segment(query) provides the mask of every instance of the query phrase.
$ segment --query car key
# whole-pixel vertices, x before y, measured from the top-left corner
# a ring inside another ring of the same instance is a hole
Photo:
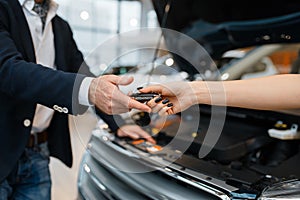
[[[159,94],[155,93],[134,93],[129,96],[136,100],[142,103],[144,103],[154,98],[159,96]]]

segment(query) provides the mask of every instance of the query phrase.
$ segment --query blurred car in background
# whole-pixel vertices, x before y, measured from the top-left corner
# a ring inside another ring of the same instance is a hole
[[[300,112],[295,110],[289,111],[263,111],[229,107],[215,111],[213,106],[198,105],[190,108],[187,112],[162,118],[151,114],[151,124],[143,128],[156,139],[157,145],[150,144],[143,139],[133,140],[126,138],[120,138],[110,132],[107,125],[101,120],[93,132],[82,160],[78,179],[79,199],[200,199],[259,199],[263,200],[300,199],[300,154],[299,150],[300,129]],[[222,34],[221,41],[226,38],[225,42],[212,47],[210,41],[196,40],[206,46],[216,65],[219,74],[215,77],[215,71],[205,71],[201,74],[188,66],[188,64],[172,53],[160,58],[159,65],[154,68],[150,64],[128,70],[137,80],[128,90],[132,90],[146,82],[151,74],[152,81],[157,82],[180,80],[218,80],[222,81],[258,77],[283,73],[298,72],[298,55],[300,34],[294,37],[300,30],[289,26],[290,21],[297,24],[300,19],[300,13],[292,13],[294,8],[289,1],[280,13],[279,8],[270,8],[272,16],[264,10],[256,11],[248,19],[240,18],[244,13],[237,9],[233,9],[240,14],[232,19],[241,21],[221,23],[230,19],[220,21],[220,13],[210,20],[219,22],[214,27],[210,26],[210,34],[206,31],[205,38]],[[191,24],[201,17],[191,15],[192,20],[185,17],[187,11],[183,9],[194,4],[201,4],[194,1],[172,1],[168,22],[162,26],[186,33],[190,36],[198,31]],[[287,42],[276,40],[250,41],[235,43],[235,37],[231,38],[230,31],[224,32],[222,27],[236,28],[240,33],[235,36],[253,34],[252,38],[262,34],[264,22],[270,25],[262,35],[276,36],[276,31],[283,31],[282,27],[289,27],[282,34],[289,34],[293,38]],[[222,125],[221,133],[215,144],[210,147],[206,140],[210,129]],[[171,1],[153,1],[159,20],[163,19],[165,5]],[[168,68],[165,61],[170,58],[174,59],[175,64]],[[212,149],[203,158],[200,154],[202,148]],[[129,123],[134,123],[129,114],[124,114],[124,119]],[[166,37],[166,47],[170,44]],[[248,28],[250,32],[241,33]],[[259,19],[253,19],[256,13]],[[176,21],[180,16],[182,20]],[[217,2],[222,5],[221,1]]]

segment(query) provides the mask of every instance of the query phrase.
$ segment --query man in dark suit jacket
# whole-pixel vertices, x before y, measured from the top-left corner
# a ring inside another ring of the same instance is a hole
[[[55,58],[54,62],[56,70],[50,69],[36,63],[36,53],[27,20],[23,11],[23,7],[18,0],[0,0],[0,139],[0,199],[12,198],[17,199],[50,199],[50,189],[51,183],[48,176],[48,164],[49,158],[43,146],[35,146],[41,141],[31,141],[33,119],[35,114],[36,105],[40,104],[54,110],[50,124],[41,140],[47,140],[46,146],[52,156],[56,157],[70,167],[72,163],[72,156],[68,124],[67,114],[77,115],[85,112],[87,107],[79,103],[78,96],[81,85],[86,76],[92,76],[84,62],[82,54],[78,49],[72,36],[72,32],[68,24],[63,19],[56,15],[51,20],[55,52]],[[117,83],[129,84],[133,79],[123,80],[119,76],[108,75],[103,77],[93,78],[88,88],[88,96],[91,104],[112,115],[112,106],[121,108],[115,112],[122,112],[134,108],[150,112],[150,108],[145,105],[133,100],[118,90]],[[102,113],[102,117],[110,122],[111,128],[117,130],[117,126],[110,117]],[[30,186],[32,179],[37,182],[35,193],[31,194]],[[34,166],[34,160],[44,158],[44,166]],[[25,170],[23,163],[29,162],[25,159],[33,155]],[[45,168],[47,176],[43,173],[39,175],[41,168]],[[112,95],[113,90],[118,95]],[[76,74],[80,67],[80,74]],[[32,138],[40,140],[37,136]],[[48,189],[43,191],[43,186]]]

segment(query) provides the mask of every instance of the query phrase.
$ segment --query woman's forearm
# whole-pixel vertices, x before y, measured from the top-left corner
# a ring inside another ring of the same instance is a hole
[[[300,108],[300,75],[287,74],[285,75],[279,75],[267,77],[243,80],[216,82],[215,81],[209,82],[192,82],[191,85],[197,96],[198,103],[202,104],[223,105],[237,107],[272,110],[283,109],[291,109]]]

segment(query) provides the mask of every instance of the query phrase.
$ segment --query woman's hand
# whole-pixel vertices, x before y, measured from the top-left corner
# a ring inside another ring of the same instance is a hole
[[[159,113],[161,116],[174,114],[180,112],[197,103],[197,97],[194,91],[195,91],[193,87],[193,82],[186,82],[181,81],[177,82],[172,82],[164,84],[154,85],[138,90],[143,93],[156,93],[160,94],[160,96],[149,101],[149,102],[146,104],[152,108],[152,112]]]

